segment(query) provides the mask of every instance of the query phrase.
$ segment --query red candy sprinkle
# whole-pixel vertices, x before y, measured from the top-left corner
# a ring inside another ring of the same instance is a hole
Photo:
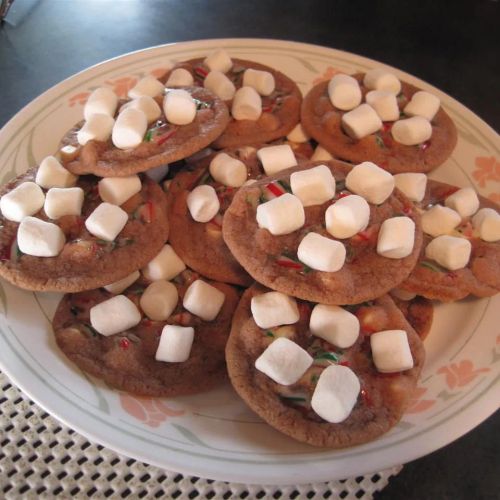
[[[127,350],[130,345],[130,343],[128,339],[126,338],[122,338],[119,344],[122,349]]]

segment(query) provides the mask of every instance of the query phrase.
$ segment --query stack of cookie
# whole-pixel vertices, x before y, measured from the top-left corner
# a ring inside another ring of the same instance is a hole
[[[149,77],[139,81],[122,102],[105,86],[94,91],[84,107],[84,119],[65,135],[58,153],[2,188],[0,202],[2,215],[0,275],[27,290],[66,292],[52,321],[59,348],[81,368],[119,389],[143,396],[172,396],[205,391],[228,377],[243,400],[272,426],[298,440],[319,446],[347,447],[374,439],[398,423],[413,393],[425,359],[422,339],[430,330],[433,300],[456,300],[469,294],[488,297],[500,289],[500,216],[494,205],[468,188],[462,189],[427,180],[425,173],[443,163],[456,144],[456,129],[436,97],[401,81],[381,68],[362,75],[339,75],[313,88],[303,100],[296,84],[280,72],[258,63],[232,58],[224,50],[177,64],[159,80]]]

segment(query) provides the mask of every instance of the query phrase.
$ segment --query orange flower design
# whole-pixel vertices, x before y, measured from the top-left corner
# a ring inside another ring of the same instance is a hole
[[[156,68],[150,71],[150,75],[158,79],[162,77],[168,70],[168,68]]]
[[[425,411],[434,405],[436,401],[434,400],[420,399],[427,391],[427,389],[422,387],[417,387],[415,390],[413,395],[409,403],[409,407],[407,408],[406,413],[420,413]]]
[[[133,87],[134,87],[137,82],[137,78],[129,77],[124,77],[114,80],[109,80],[105,82],[107,84],[113,87],[113,91],[120,97],[123,98],[127,97],[128,91]]]
[[[331,79],[334,75],[338,73],[343,73],[340,69],[330,66],[323,72],[324,73],[313,80],[313,85],[315,85],[324,81],[327,81]]]
[[[437,372],[439,374],[444,374],[446,377],[446,382],[449,388],[451,389],[463,387],[472,381],[481,373],[485,373],[491,370],[487,368],[474,369],[473,363],[469,360],[464,360],[458,363],[453,363],[448,366],[441,367]]]
[[[84,105],[86,102],[90,94],[90,92],[81,92],[70,97],[69,102],[69,106],[72,107],[75,105]]]
[[[485,187],[487,181],[500,182],[500,162],[496,160],[496,158],[492,156],[488,157],[476,157],[475,162],[476,169],[472,173],[473,177],[478,183],[480,187]]]
[[[120,396],[120,402],[123,409],[132,416],[151,427],[157,427],[170,417],[177,417],[185,414],[185,410],[175,410],[167,406],[161,399],[155,398],[141,398],[121,393]]]

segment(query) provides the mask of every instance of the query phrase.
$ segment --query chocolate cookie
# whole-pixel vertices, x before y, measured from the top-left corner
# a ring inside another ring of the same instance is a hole
[[[391,298],[403,314],[408,322],[414,329],[421,339],[424,340],[428,335],[432,326],[434,307],[431,301],[423,297],[417,296],[410,300],[403,300],[391,293]]]

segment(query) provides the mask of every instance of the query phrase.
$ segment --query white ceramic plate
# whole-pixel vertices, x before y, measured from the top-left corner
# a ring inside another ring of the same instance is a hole
[[[412,460],[451,442],[477,425],[497,409],[500,401],[500,337],[498,327],[499,297],[437,306],[432,331],[426,342],[427,360],[415,399],[400,424],[385,436],[371,443],[342,451],[321,450],[299,444],[271,429],[245,407],[228,385],[199,396],[157,400],[141,400],[110,389],[84,375],[62,356],[54,343],[50,322],[60,296],[56,294],[29,293],[0,282],[0,306],[3,312],[0,322],[0,365],[10,378],[35,401],[53,415],[88,438],[131,457],[171,470],[212,479],[261,484],[294,484],[337,479],[364,474]],[[108,85],[122,96],[141,76],[161,74],[174,61],[204,55],[215,48],[225,47],[232,56],[254,60],[275,67],[297,81],[304,92],[321,79],[330,78],[336,71],[353,72],[378,66],[376,62],[347,53],[317,46],[273,40],[230,39],[178,43],[137,52],[102,63],[65,80],[36,99],[17,114],[0,132],[0,180],[2,184],[56,150],[60,137],[81,117],[83,104],[90,91],[99,85]],[[469,110],[438,90],[407,74],[394,70],[401,78],[438,94],[458,128],[459,142],[451,158],[431,176],[460,185],[473,185],[483,194],[499,201],[499,151],[497,134]]]

